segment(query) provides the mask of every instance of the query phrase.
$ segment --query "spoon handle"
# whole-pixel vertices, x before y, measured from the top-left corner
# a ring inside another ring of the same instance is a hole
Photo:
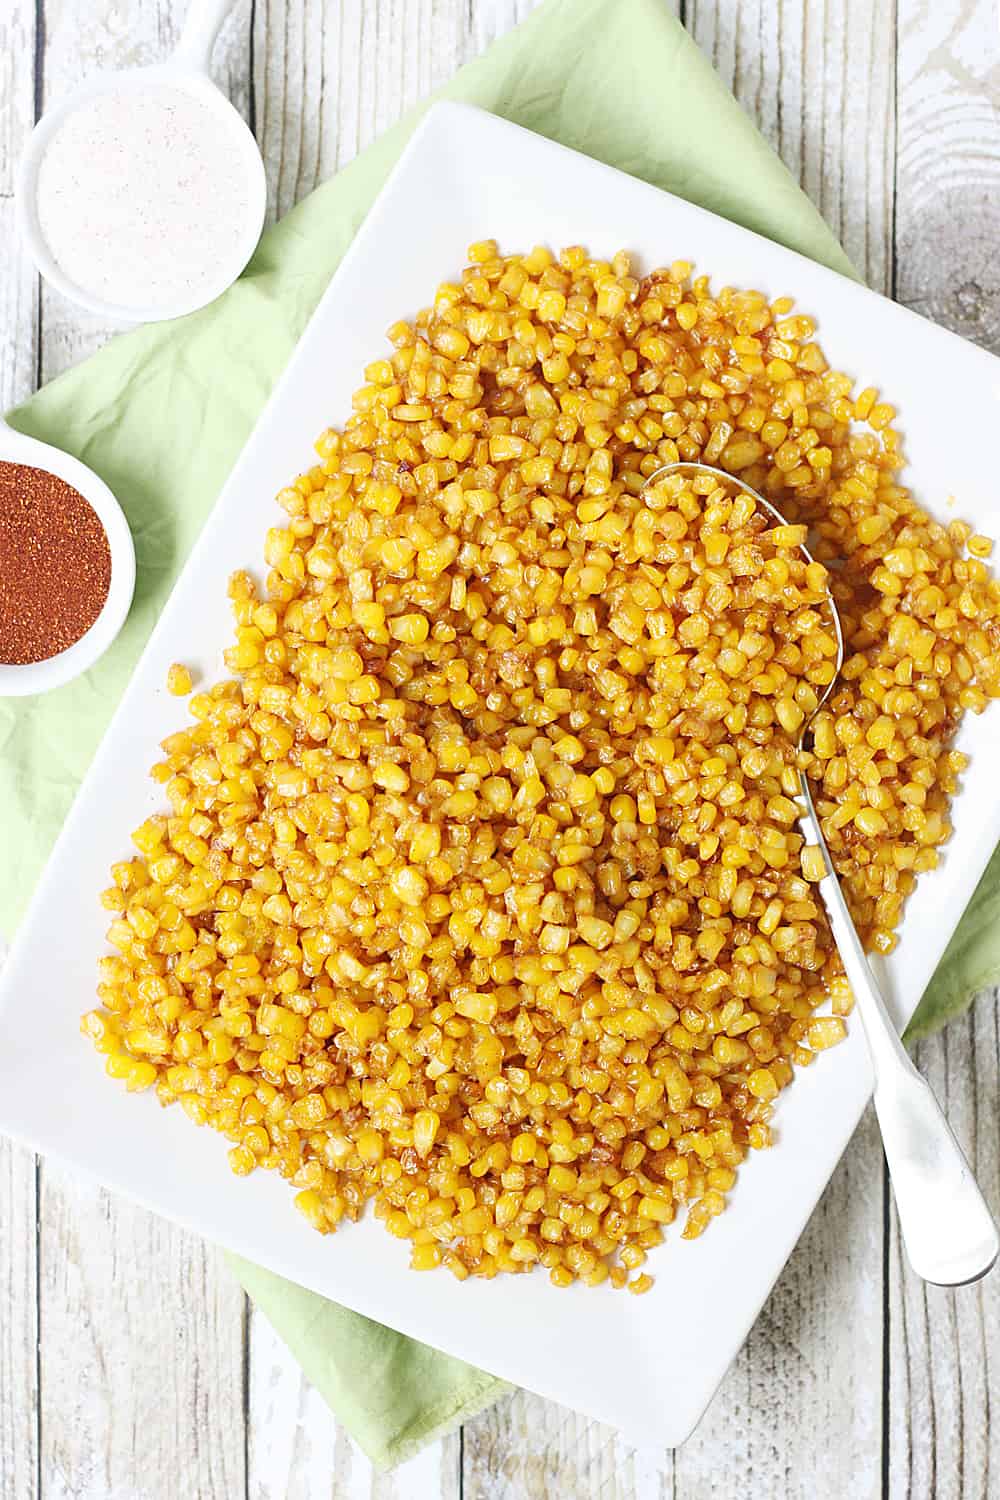
[[[208,72],[213,45],[223,21],[232,7],[233,0],[191,0],[179,40],[173,54],[173,60],[186,63],[202,72]]]
[[[931,1283],[950,1286],[977,1280],[991,1269],[1000,1251],[997,1225],[931,1089],[913,1065],[897,1033],[851,917],[820,826],[805,775],[800,773],[801,795],[806,807],[803,828],[822,851],[828,872],[819,884],[838,949],[864,1027],[875,1074],[874,1101],[893,1187],[902,1235],[910,1264],[917,1274]]]

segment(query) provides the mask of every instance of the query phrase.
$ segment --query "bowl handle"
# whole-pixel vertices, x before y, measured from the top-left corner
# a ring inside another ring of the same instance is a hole
[[[179,40],[173,54],[173,60],[187,65],[207,74],[213,46],[223,21],[232,7],[233,0],[191,0]]]

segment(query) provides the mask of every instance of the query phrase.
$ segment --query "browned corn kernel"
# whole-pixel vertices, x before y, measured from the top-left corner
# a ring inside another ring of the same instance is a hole
[[[238,573],[228,589],[236,620],[229,678],[196,693],[154,772],[170,810],[142,824],[104,897],[114,955],[102,960],[97,1008],[83,1022],[110,1075],[219,1130],[237,1175],[274,1167],[292,1183],[300,1212],[322,1233],[359,1216],[369,1198],[390,1234],[411,1240],[413,1267],[489,1277],[544,1267],[552,1284],[649,1288],[643,1262],[676,1215],[694,1239],[723,1208],[745,1153],[771,1145],[771,1108],[794,1070],[843,1036],[851,999],[815,888],[825,864],[796,830],[796,740],[830,682],[837,651],[824,596],[832,562],[847,650],[841,679],[810,727],[808,772],[833,861],[865,943],[888,952],[914,880],[936,864],[962,759],[949,748],[961,716],[1000,694],[1000,592],[984,566],[991,544],[961,523],[933,524],[902,487],[893,407],[826,366],[809,320],[753,291],[712,287],[684,261],[638,280],[624,255],[596,263],[579,247],[504,257],[486,240],[414,324],[395,324],[343,427],[319,438],[319,463],[278,495],[286,522],[266,535],[267,586]],[[725,482],[646,478],[680,457],[720,464],[766,494],[787,519],[779,526]]]

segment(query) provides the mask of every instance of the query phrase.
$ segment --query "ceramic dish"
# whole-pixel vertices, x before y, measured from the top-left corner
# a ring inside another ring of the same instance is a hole
[[[0,664],[0,698],[38,695],[65,684],[89,669],[111,645],[124,624],[132,602],[136,572],[134,544],[125,515],[108,486],[95,473],[70,454],[16,431],[0,418],[0,461],[47,470],[73,487],[94,510],[107,536],[111,559],[111,575],[108,594],[97,618],[79,639],[60,653],[35,662],[20,664]]]
[[[216,299],[242,272],[258,243],[265,218],[267,187],[263,162],[252,134],[236,110],[207,75],[206,47],[199,24],[192,29],[189,46],[183,44],[167,63],[95,76],[46,112],[33,131],[19,168],[16,204],[21,237],[40,274],[64,296],[99,317],[119,322],[153,322],[187,315]],[[229,143],[239,156],[247,187],[245,222],[234,244],[224,254],[216,254],[210,241],[198,250],[208,258],[212,271],[186,294],[162,302],[151,299],[144,305],[111,302],[87,291],[66,274],[50,249],[39,220],[38,183],[43,157],[57,133],[76,111],[100,99],[146,93],[159,89],[170,90],[196,101],[219,138]],[[230,4],[218,0],[206,22],[206,34],[213,34]]]
[[[313,462],[312,442],[328,424],[342,422],[363,367],[385,350],[385,327],[425,306],[440,280],[459,274],[469,242],[491,235],[507,250],[580,243],[602,256],[627,247],[645,270],[683,256],[718,281],[793,296],[819,320],[819,338],[833,365],[882,390],[898,406],[911,462],[908,478],[927,507],[945,518],[953,495],[958,513],[989,534],[1000,530],[1000,512],[990,446],[1000,418],[1000,361],[828,270],[669,195],[476,110],[449,104],[433,108],[412,140],[331,284],[216,506],[124,697],[49,864],[6,971],[0,1003],[0,1128],[93,1174],[109,1186],[340,1302],[619,1428],[632,1440],[676,1445],[691,1431],[760,1309],[860,1117],[872,1081],[859,1025],[782,1096],[776,1118],[778,1144],[744,1164],[727,1212],[696,1242],[671,1233],[649,1262],[656,1284],[643,1299],[579,1286],[556,1292],[542,1275],[460,1283],[444,1273],[417,1276],[406,1268],[409,1249],[370,1218],[322,1238],[294,1211],[287,1185],[271,1172],[238,1181],[227,1168],[226,1141],[193,1129],[183,1113],[110,1085],[77,1023],[90,1005],[108,917],[96,900],[110,864],[128,849],[128,832],[161,802],[147,774],[159,740],[183,722],[185,709],[163,689],[171,661],[194,663],[210,681],[223,672],[221,652],[232,636],[225,581],[235,567],[259,568],[265,529],[280,519],[272,497],[293,473]],[[953,808],[955,831],[939,870],[923,878],[907,910],[900,946],[887,965],[886,986],[901,1022],[912,1012],[1000,836],[1000,805],[995,792],[1000,712],[965,723],[959,743],[973,758]]]

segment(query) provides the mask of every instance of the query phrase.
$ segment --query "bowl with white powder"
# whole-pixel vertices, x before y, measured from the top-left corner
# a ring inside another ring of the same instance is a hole
[[[22,165],[18,196],[22,232],[40,272],[65,295],[94,312],[117,321],[154,321],[190,313],[215,299],[243,271],[260,237],[266,204],[266,182],[259,150],[243,119],[207,77],[171,62],[97,78],[47,113],[36,128]]]

